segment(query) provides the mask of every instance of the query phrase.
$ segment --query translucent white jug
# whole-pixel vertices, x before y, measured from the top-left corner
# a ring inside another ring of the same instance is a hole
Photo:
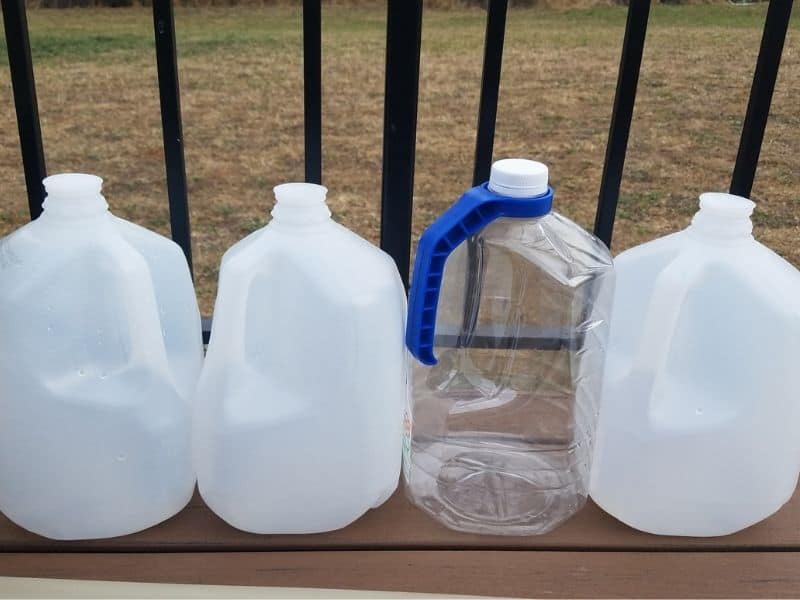
[[[38,534],[57,539],[84,539],[117,536],[147,528],[177,513],[190,499],[195,481],[191,462],[189,401],[203,360],[200,318],[187,263],[179,247],[168,239],[111,215],[101,192],[102,179],[90,175],[66,174],[46,178],[44,212],[39,218],[0,240],[0,510],[15,523]]]
[[[276,202],[269,224],[233,246],[223,256],[210,345],[198,388],[195,417],[194,448],[200,494],[213,511],[238,529],[259,533],[309,533],[341,528],[386,500],[396,488],[400,472],[402,413],[406,390],[404,342],[405,292],[395,265],[388,255],[332,220],[325,201],[326,187],[292,182],[275,188]]]
[[[407,495],[419,507],[452,529],[489,534],[528,535],[548,532],[578,511],[586,502],[613,282],[612,258],[603,243],[571,221],[551,210],[553,195],[545,164],[519,159],[506,159],[493,164],[490,181],[466,192],[461,199],[426,230],[419,243],[410,297],[407,342],[413,356],[411,404],[408,411],[404,467]]]
[[[700,209],[688,229],[623,252],[616,260],[617,282],[591,496],[604,510],[637,529],[658,534],[697,536],[725,535],[743,529],[774,513],[791,497],[796,485],[800,463],[800,399],[795,384],[800,355],[800,272],[752,238],[750,216],[755,205],[745,198],[712,193],[700,196]]]

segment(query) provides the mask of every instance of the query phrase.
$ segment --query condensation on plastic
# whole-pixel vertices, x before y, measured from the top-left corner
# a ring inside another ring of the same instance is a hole
[[[147,528],[175,514],[187,504],[195,485],[190,448],[190,400],[203,358],[200,318],[187,263],[179,247],[170,240],[111,215],[100,192],[101,179],[89,175],[69,174],[46,178],[47,197],[41,217],[0,240],[0,504],[0,509],[19,526],[53,539],[82,539],[118,536]]]
[[[747,199],[726,194],[702,194],[699,211],[687,229],[628,250],[617,257],[617,290],[613,308],[601,421],[591,491],[592,498],[611,515],[640,530],[663,535],[712,536],[730,534],[754,524],[778,510],[794,493],[800,467],[800,403],[793,387],[800,355],[800,271],[753,239],[750,215],[755,205]]]
[[[233,246],[223,257],[211,339],[195,405],[194,448],[200,494],[212,509],[235,528],[258,533],[309,533],[341,528],[385,501],[397,487],[401,460],[402,414],[406,391],[406,356],[404,345],[405,293],[397,268],[387,254],[330,219],[323,187],[310,184],[285,184],[276,188],[277,202],[269,224]]]
[[[434,350],[439,362],[431,367],[412,360],[412,388],[406,418],[404,469],[407,496],[418,506],[451,528],[478,533],[527,535],[547,532],[577,512],[586,501],[613,282],[612,259],[604,244],[567,219],[553,212],[539,218],[501,218],[488,225],[470,241],[462,243],[447,260],[438,306]]]

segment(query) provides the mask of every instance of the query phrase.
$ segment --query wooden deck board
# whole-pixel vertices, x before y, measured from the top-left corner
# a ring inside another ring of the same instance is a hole
[[[187,583],[317,587],[527,597],[636,597],[649,598],[680,597],[796,597],[800,592],[800,552],[632,552],[486,551],[368,551],[189,553],[14,553],[5,555],[0,563],[0,575]]]
[[[0,575],[186,583],[288,586],[534,597],[800,597],[800,493],[772,518],[737,534],[721,538],[677,538],[653,536],[632,530],[611,518],[591,503],[568,523],[548,535],[529,537],[492,537],[461,534],[445,529],[411,506],[399,492],[382,507],[369,512],[348,528],[326,534],[263,536],[247,534],[230,527],[210,511],[196,494],[186,509],[169,521],[134,535],[108,540],[59,543],[32,535],[0,516]]]

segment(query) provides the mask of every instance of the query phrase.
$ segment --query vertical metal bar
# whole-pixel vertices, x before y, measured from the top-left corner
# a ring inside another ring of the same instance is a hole
[[[477,185],[488,180],[492,160],[502,61],[508,0],[489,0],[485,39],[482,78],[473,177],[473,185]]]
[[[479,185],[489,179],[492,160],[502,61],[508,0],[489,0],[485,35],[483,65],[473,175],[473,185]],[[483,248],[476,235],[467,239],[467,267],[465,271],[464,306],[462,328],[458,342],[460,348],[471,343],[477,324],[483,280]]]
[[[307,182],[321,184],[322,180],[322,142],[321,138],[322,120],[321,96],[322,92],[321,83],[321,4],[320,0],[303,0],[304,100],[305,140],[305,178]]]
[[[414,168],[422,15],[422,0],[388,0],[383,156],[381,230],[381,247],[390,254],[396,263],[404,284],[408,287],[412,214]]]
[[[602,176],[594,229],[595,234],[610,247],[626,152],[636,94],[650,7],[650,0],[630,0],[615,97]]]
[[[166,174],[172,238],[183,250],[191,271],[192,267],[192,255],[182,128],[173,7],[171,0],[153,0],[153,10],[157,66],[161,112]]]
[[[768,8],[758,57],[735,165],[732,176],[730,191],[734,194],[749,197],[751,193],[771,103],[792,8],[793,0],[771,0]]]
[[[33,220],[41,214],[44,195],[42,179],[46,176],[46,172],[32,62],[25,6],[25,0],[1,0],[4,27],[16,113],[30,215]]]

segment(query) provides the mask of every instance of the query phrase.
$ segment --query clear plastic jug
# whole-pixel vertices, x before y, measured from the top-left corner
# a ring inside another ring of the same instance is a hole
[[[800,400],[795,386],[800,353],[800,271],[753,239],[750,216],[755,204],[742,197],[713,193],[700,196],[700,209],[687,229],[625,251],[616,258],[617,283],[591,494],[596,503],[613,516],[638,529],[656,534],[699,536],[727,535],[756,523],[778,510],[794,493],[800,467]]]
[[[199,490],[207,504],[228,523],[240,529],[258,533],[311,533],[341,528],[386,500],[397,487],[401,464],[402,416],[406,390],[406,363],[404,346],[405,292],[395,264],[388,255],[332,220],[325,202],[326,187],[293,182],[274,188],[277,201],[269,224],[233,246],[223,257],[211,338],[196,401],[194,444]]]
[[[191,498],[195,480],[191,462],[189,403],[203,357],[199,312],[186,260],[179,247],[170,240],[112,215],[101,193],[101,179],[90,175],[66,174],[46,178],[44,212],[39,218],[0,240],[0,509],[15,523],[38,534],[57,539],[82,539],[118,536],[147,528],[177,513]]]
[[[406,417],[404,468],[407,495],[414,503],[450,528],[471,532],[521,535],[545,533],[581,509],[586,500],[613,283],[612,258],[603,243],[551,209],[553,196],[545,164],[511,158],[493,164],[489,183],[473,188],[426,230],[419,243],[409,304],[407,344],[413,355],[411,398]]]

